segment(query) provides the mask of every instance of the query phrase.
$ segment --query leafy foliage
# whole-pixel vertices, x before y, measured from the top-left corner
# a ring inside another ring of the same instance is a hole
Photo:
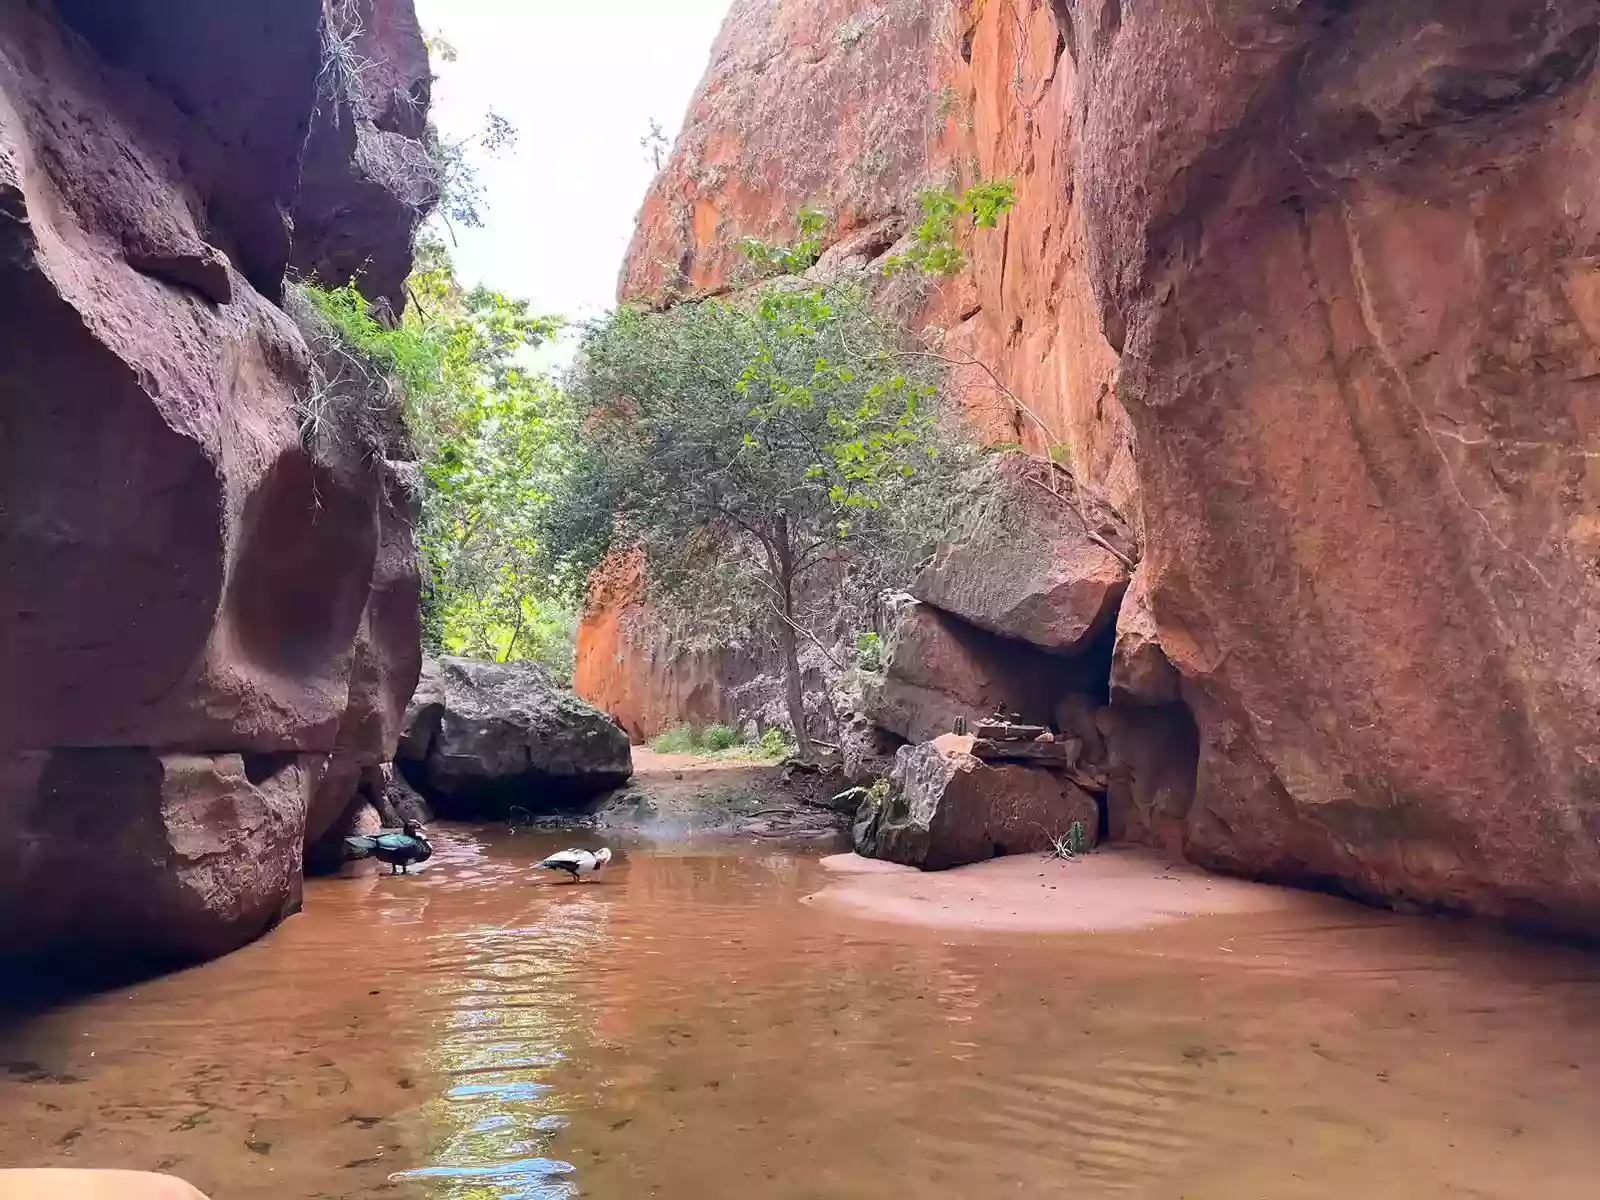
[[[859,667],[865,671],[874,672],[881,670],[883,666],[883,653],[884,649],[882,639],[878,633],[871,631],[859,633],[855,642]]]
[[[795,576],[819,564],[853,539],[868,542],[876,516],[934,465],[941,446],[935,423],[933,373],[924,362],[899,358],[895,331],[881,322],[861,288],[846,286],[828,289],[770,290],[755,299],[686,304],[661,314],[627,307],[588,330],[570,391],[588,430],[563,523],[571,556],[594,562],[615,536],[640,543],[650,555],[657,579],[668,587],[699,587],[717,551],[734,543],[755,552],[756,589],[765,591],[785,554]]]
[[[889,779],[879,778],[868,785],[852,787],[832,796],[832,802],[836,806],[852,801],[858,805],[869,804],[874,808],[882,807],[893,795],[894,785]]]
[[[1067,861],[1076,861],[1090,849],[1089,840],[1083,823],[1075,820],[1063,835],[1045,835],[1050,839],[1051,849],[1045,854],[1046,858],[1057,858]]]
[[[950,189],[926,189],[918,197],[923,218],[913,234],[913,243],[906,253],[886,260],[884,270],[891,275],[912,267],[935,276],[955,276],[967,268],[967,259],[957,240],[964,222],[974,229],[993,229],[1015,203],[1015,185],[1007,180],[979,182],[959,195]]]
[[[798,641],[817,641],[804,607],[814,571],[872,593],[907,579],[914,564],[947,525],[957,492],[950,483],[964,456],[940,425],[935,357],[918,352],[910,334],[882,318],[862,280],[808,285],[787,277],[741,297],[683,304],[662,313],[627,306],[587,330],[569,389],[585,437],[565,497],[551,509],[552,543],[570,564],[593,565],[616,539],[644,549],[659,599],[724,631],[768,624],[785,658],[789,708],[803,755],[808,751],[799,683]],[[816,262],[825,225],[823,214],[806,209],[797,222],[801,239],[791,247],[745,242],[746,255],[762,269],[790,273]]]
[[[558,331],[560,322],[530,312],[528,303],[482,287],[462,289],[446,249],[437,239],[425,239],[418,247],[417,266],[408,284],[413,301],[399,326],[391,328],[375,319],[353,284],[329,290],[306,285],[301,291],[350,349],[393,377],[400,387],[424,482],[420,533],[424,586],[424,636],[429,649],[502,660],[534,658],[569,677],[576,612],[554,568],[541,553],[541,514],[569,467],[577,431],[563,393],[549,379],[524,367],[521,357]]]
[[[701,744],[710,751],[720,751],[729,749],[738,743],[739,739],[737,732],[728,725],[709,725],[701,735]]]
[[[820,257],[823,247],[822,236],[829,223],[828,215],[821,210],[808,205],[801,208],[796,218],[796,226],[801,238],[791,245],[773,245],[752,237],[741,239],[736,248],[753,265],[760,276],[766,278],[781,275],[799,275],[813,266]]]
[[[793,747],[780,728],[770,727],[754,742],[744,741],[736,731],[725,725],[710,725],[699,731],[687,723],[660,734],[650,742],[650,748],[658,754],[696,754],[729,759],[781,760],[792,752]]]
[[[650,748],[658,754],[691,754],[697,749],[697,740],[693,726],[683,725],[660,734],[650,741]]]

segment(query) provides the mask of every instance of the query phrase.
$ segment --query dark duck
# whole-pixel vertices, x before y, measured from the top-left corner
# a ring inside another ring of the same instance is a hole
[[[345,842],[350,858],[357,859],[372,857],[391,866],[390,874],[407,873],[410,865],[423,862],[432,857],[433,849],[420,822],[413,820],[405,820],[402,831],[382,831],[375,835],[346,837]]]

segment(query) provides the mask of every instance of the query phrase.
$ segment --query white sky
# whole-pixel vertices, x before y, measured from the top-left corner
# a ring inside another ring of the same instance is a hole
[[[470,136],[481,128],[488,109],[512,121],[519,134],[514,150],[478,161],[488,207],[486,228],[457,231],[456,261],[461,279],[531,299],[536,310],[581,320],[611,306],[620,265],[654,167],[639,144],[653,118],[675,136],[731,0],[416,0],[424,33],[443,37],[458,53],[456,62],[436,64],[433,118],[448,141]]]

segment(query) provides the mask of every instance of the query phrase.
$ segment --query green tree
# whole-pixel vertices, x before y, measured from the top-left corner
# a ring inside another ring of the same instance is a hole
[[[564,497],[551,511],[557,542],[574,563],[593,563],[617,538],[645,550],[655,585],[675,604],[737,624],[742,613],[765,612],[783,660],[787,706],[801,756],[813,752],[805,724],[799,644],[813,635],[800,620],[796,602],[807,575],[825,563],[843,564],[858,576],[904,575],[919,549],[938,534],[941,521],[928,516],[950,500],[949,477],[959,456],[939,425],[936,357],[918,352],[912,336],[879,315],[864,280],[811,284],[786,277],[734,299],[710,299],[657,312],[627,306],[587,330],[568,391],[585,436]],[[745,246],[753,262],[770,272],[814,263],[822,226],[807,211],[798,247]]]

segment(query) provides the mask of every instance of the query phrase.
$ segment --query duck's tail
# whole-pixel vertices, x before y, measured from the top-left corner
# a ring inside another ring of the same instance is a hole
[[[377,843],[375,838],[368,836],[351,836],[344,839],[348,857],[356,859],[368,857],[375,851]]]

